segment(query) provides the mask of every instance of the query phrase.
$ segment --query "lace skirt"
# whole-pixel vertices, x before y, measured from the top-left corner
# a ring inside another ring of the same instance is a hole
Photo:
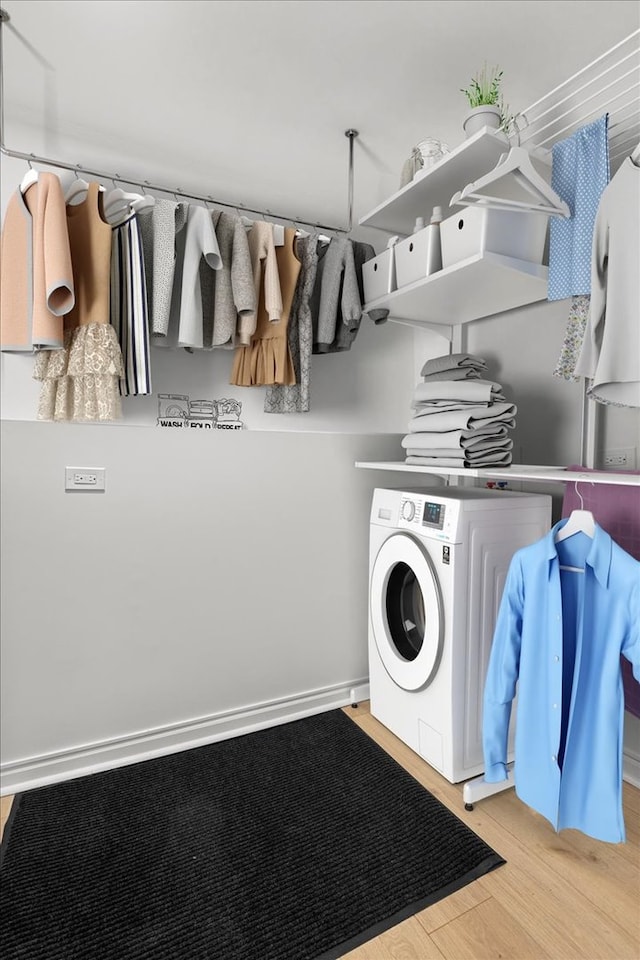
[[[124,376],[122,353],[115,330],[109,323],[93,323],[78,327],[65,333],[64,348],[60,350],[46,350],[38,353],[35,360],[33,378],[42,382],[37,419],[53,421],[109,421],[121,418],[120,378]]]

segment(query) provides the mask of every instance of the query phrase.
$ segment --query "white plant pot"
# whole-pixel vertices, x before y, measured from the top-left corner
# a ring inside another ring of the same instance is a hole
[[[470,110],[463,121],[463,127],[466,137],[469,138],[483,128],[488,127],[492,129],[499,129],[501,122],[501,112],[499,107],[494,105],[481,105]]]

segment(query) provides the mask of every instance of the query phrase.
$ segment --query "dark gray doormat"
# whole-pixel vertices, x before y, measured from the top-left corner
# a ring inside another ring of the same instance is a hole
[[[5,835],[0,891],[1,927],[0,943],[2,960],[325,960],[338,957],[505,862],[341,712],[336,710],[224,741],[23,793],[16,799]]]

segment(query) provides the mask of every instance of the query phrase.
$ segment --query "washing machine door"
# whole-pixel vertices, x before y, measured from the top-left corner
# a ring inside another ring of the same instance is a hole
[[[435,677],[442,654],[444,628],[442,596],[434,567],[426,551],[414,538],[399,532],[386,540],[378,552],[371,572],[370,603],[373,635],[380,658],[391,679],[403,689],[414,690],[427,686]]]

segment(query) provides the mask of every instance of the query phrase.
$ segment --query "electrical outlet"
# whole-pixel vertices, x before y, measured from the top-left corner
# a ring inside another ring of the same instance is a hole
[[[104,467],[93,468],[65,467],[65,491],[105,491],[105,477],[106,471]]]
[[[635,469],[636,451],[633,446],[628,448],[613,448],[604,452],[604,466],[609,468],[630,469]]]

